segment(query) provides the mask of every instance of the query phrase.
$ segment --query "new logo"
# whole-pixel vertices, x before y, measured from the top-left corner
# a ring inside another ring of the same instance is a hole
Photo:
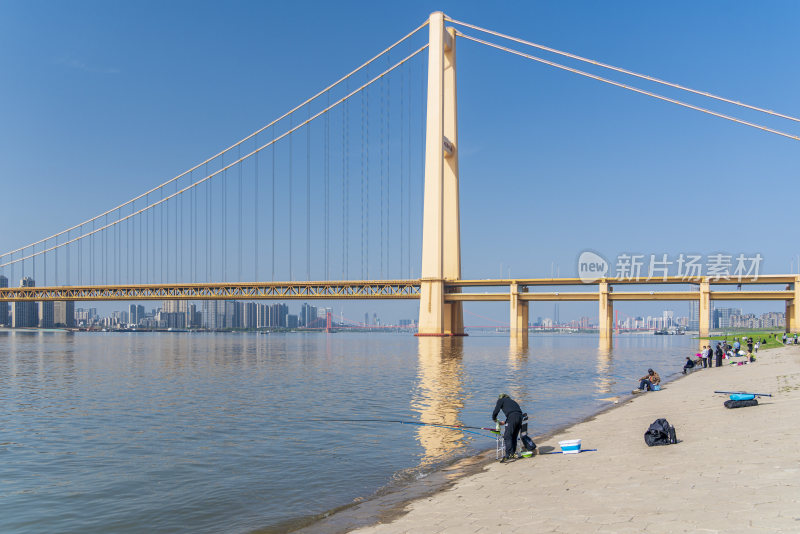
[[[609,270],[608,263],[603,257],[596,253],[591,251],[583,251],[578,258],[578,277],[585,283],[591,283],[606,276]]]

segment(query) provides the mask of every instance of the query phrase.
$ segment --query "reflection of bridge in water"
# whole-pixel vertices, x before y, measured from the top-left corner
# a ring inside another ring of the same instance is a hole
[[[528,50],[534,48],[623,74],[784,119],[799,119],[623,69],[454,20],[437,11],[423,24],[345,76],[269,124],[168,181],[94,217],[45,238],[0,255],[0,302],[54,301],[270,299],[419,299],[419,335],[424,336],[462,336],[464,301],[509,301],[511,337],[526,339],[528,334],[528,303],[534,301],[597,301],[601,346],[611,343],[614,301],[698,300],[701,336],[708,336],[710,304],[716,300],[784,300],[787,332],[800,329],[800,275],[763,275],[756,279],[670,278],[647,280],[602,279],[589,285],[576,278],[464,280],[461,275],[458,115],[456,85],[456,42],[468,41],[666,102],[797,141],[799,137],[591,74],[464,33],[474,31]],[[691,291],[616,291],[630,285],[691,284]],[[769,289],[730,291],[717,287],[726,284],[758,285]],[[8,276],[25,278],[24,288],[4,288]],[[419,276],[412,275],[412,248],[414,253]],[[507,288],[498,292],[476,292],[477,288]],[[305,271],[305,281],[296,281],[297,273]],[[594,288],[563,291],[564,287]],[[428,39],[419,39],[425,26]]]

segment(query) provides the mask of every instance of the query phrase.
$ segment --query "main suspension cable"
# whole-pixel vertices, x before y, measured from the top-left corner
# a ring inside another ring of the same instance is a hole
[[[800,137],[761,125],[740,119],[658,94],[605,78],[525,53],[500,45],[457,32],[457,35],[466,39],[500,50],[535,61],[619,87],[664,101],[748,126],[795,140],[800,141]]]
[[[588,58],[504,34],[457,20],[446,18],[449,22],[529,46],[588,63],[604,68],[664,85],[710,98],[793,121],[800,122],[800,118],[795,117],[723,97],[704,91],[694,89],[679,84],[604,63]]]

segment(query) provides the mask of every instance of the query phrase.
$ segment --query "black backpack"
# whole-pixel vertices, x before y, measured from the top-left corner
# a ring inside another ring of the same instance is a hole
[[[522,422],[520,432],[520,439],[525,449],[529,451],[533,451],[537,448],[533,440],[529,437],[527,433],[528,417],[527,413],[523,413]]]
[[[648,446],[657,446],[673,444],[677,443],[676,433],[674,427],[671,426],[666,419],[660,418],[652,423],[644,435],[644,440]]]

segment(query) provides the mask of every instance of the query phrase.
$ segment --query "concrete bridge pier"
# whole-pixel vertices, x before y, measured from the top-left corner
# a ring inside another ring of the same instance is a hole
[[[515,282],[511,282],[509,291],[510,311],[510,337],[527,343],[529,331],[528,325],[529,323],[529,307],[528,302],[520,299],[520,293],[526,293],[528,288],[524,286],[520,286]]]
[[[710,327],[710,286],[707,278],[704,278],[700,283],[699,292],[700,290],[699,311],[699,335],[700,339],[709,337]]]
[[[599,304],[599,345],[601,350],[606,350],[610,348],[612,343],[613,327],[613,301],[608,297],[613,290],[605,280],[598,283],[599,296],[598,300]]]
[[[789,284],[789,289],[794,292],[794,299],[786,299],[785,320],[785,331],[788,333],[800,331],[800,276],[797,276],[793,284]]]

